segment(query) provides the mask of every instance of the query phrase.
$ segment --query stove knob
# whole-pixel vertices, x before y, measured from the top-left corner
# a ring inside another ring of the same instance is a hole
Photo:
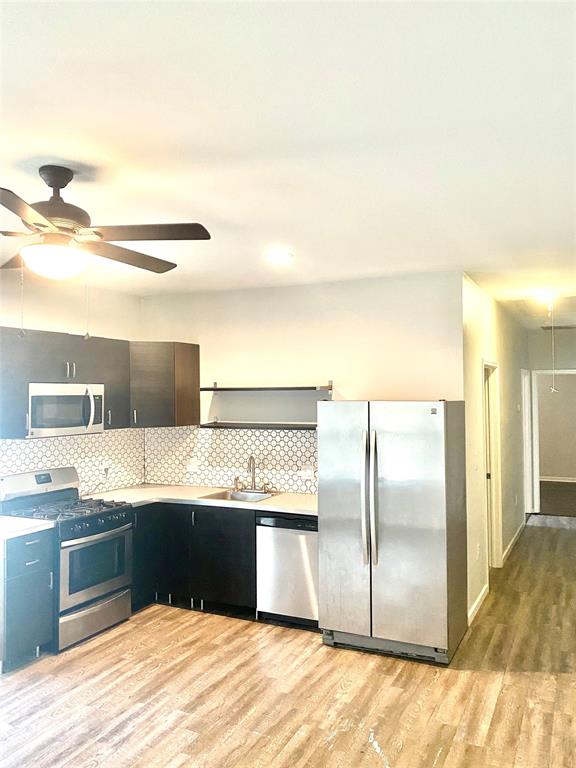
[[[105,520],[103,519],[98,519],[98,525],[100,526],[104,526],[105,522]]]

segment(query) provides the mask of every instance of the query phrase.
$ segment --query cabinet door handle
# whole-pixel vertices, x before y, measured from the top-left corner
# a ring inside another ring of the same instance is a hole
[[[25,542],[25,546],[33,545],[36,544],[40,543],[40,541],[39,539],[35,539],[33,540],[27,541]]]
[[[134,425],[137,425],[137,410],[135,409],[133,409],[133,421]]]
[[[192,526],[195,526],[195,510],[192,510]]]
[[[40,562],[40,560],[38,559],[34,559],[36,560],[29,561],[25,563],[26,567],[34,565]]]
[[[54,589],[54,575],[53,571],[50,571],[49,576],[49,589],[52,590]]]
[[[72,364],[72,378],[75,379],[76,377],[76,364],[74,361]]]
[[[111,426],[112,424],[112,418],[111,409],[108,409],[107,414],[107,422],[108,426]]]
[[[68,360],[66,363],[66,378],[70,378],[70,363]]]

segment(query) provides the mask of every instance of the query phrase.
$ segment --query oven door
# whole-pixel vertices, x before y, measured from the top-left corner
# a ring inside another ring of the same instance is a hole
[[[132,585],[132,523],[117,529],[61,543],[60,560],[60,612],[65,611],[108,594],[114,591]]]
[[[28,437],[32,438],[53,436],[82,434],[103,431],[104,385],[33,383],[29,383]]]

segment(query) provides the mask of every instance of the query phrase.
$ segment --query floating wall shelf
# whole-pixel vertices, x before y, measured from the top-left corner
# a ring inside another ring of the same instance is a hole
[[[257,422],[253,423],[235,422],[210,422],[199,425],[203,428],[220,429],[272,429],[295,430],[315,430],[317,426],[315,423],[287,423],[273,422],[267,423]]]
[[[321,400],[330,400],[332,396],[332,382],[321,386],[287,386],[221,387],[215,381],[213,386],[199,388],[202,393],[211,393],[210,401],[204,401],[202,427],[216,429],[257,429],[310,430],[316,429],[316,416],[317,402]]]
[[[200,392],[274,392],[319,391],[332,392],[332,386],[331,382],[327,385],[319,386],[291,386],[281,387],[277,386],[273,387],[219,387],[216,383],[211,387],[201,387]]]

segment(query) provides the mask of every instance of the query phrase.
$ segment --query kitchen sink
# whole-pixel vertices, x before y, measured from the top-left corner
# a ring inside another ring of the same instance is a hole
[[[233,490],[223,490],[202,496],[203,499],[215,499],[230,500],[248,502],[258,502],[272,497],[272,493],[266,491],[250,490],[235,491]]]

